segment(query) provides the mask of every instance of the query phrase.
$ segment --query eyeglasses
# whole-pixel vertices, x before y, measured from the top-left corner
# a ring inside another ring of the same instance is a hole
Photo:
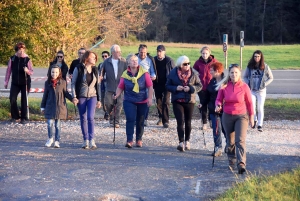
[[[63,56],[57,56],[57,58],[63,58]]]
[[[231,64],[230,63],[229,68],[235,67],[239,67],[239,64]]]
[[[190,62],[186,63],[181,64],[184,66],[186,66],[190,65]]]
[[[106,55],[102,55],[102,58],[108,58],[110,56]]]

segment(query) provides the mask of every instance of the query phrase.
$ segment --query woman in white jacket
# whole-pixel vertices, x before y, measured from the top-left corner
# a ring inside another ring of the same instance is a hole
[[[258,131],[262,132],[263,130],[262,125],[263,127],[264,109],[264,105],[266,97],[266,86],[270,84],[273,80],[273,75],[269,66],[264,62],[264,58],[263,54],[260,50],[256,50],[253,54],[251,58],[248,63],[247,69],[246,69],[243,77],[244,81],[248,84],[251,90],[253,106],[255,115],[254,116],[255,120],[254,127],[255,127],[257,123],[257,127]],[[256,104],[257,106],[257,113],[256,110]]]

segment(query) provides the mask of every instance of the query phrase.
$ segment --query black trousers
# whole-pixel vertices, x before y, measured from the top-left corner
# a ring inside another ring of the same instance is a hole
[[[192,129],[191,124],[194,107],[194,103],[186,103],[176,102],[177,101],[173,102],[173,110],[177,123],[177,130],[179,141],[180,142],[189,141],[190,137],[191,129]]]
[[[202,91],[198,92],[198,97],[199,95],[200,102],[202,106],[200,110],[201,110],[203,124],[207,124],[208,114],[208,108],[209,96],[209,92],[205,90],[200,90]]]
[[[12,83],[11,85],[10,92],[10,99],[11,111],[11,115],[12,119],[27,119],[27,106],[26,89],[26,85],[17,85]],[[20,116],[18,107],[17,103],[17,99],[18,95],[21,91],[21,116]],[[27,85],[28,92],[30,89],[30,83],[28,87]]]
[[[156,99],[158,114],[159,114],[159,118],[161,118],[163,124],[168,123],[169,123],[169,119],[170,101],[170,92],[167,91],[165,86],[164,85],[162,86],[155,86],[155,88],[154,90]]]

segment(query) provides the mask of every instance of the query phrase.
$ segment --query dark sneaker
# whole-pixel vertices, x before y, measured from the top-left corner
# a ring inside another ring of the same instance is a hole
[[[142,141],[140,140],[139,139],[136,143],[136,147],[142,147]]]
[[[19,122],[24,125],[28,123],[25,119],[23,119]]]
[[[17,120],[12,118],[12,119],[9,120],[10,123],[17,123]]]
[[[180,142],[178,146],[177,145],[177,150],[181,151],[182,153],[185,149],[184,146],[184,142]]]
[[[257,124],[257,121],[254,121],[254,126],[251,128],[255,128]]]
[[[125,146],[125,147],[130,148],[132,148],[133,144],[133,142],[127,142]]]
[[[170,124],[167,123],[163,124],[163,126],[164,128],[168,128],[170,126],[168,125]]]
[[[263,132],[262,126],[259,126],[257,127],[258,131]]]
[[[104,119],[107,120],[109,119],[109,114],[107,113],[104,114]]]
[[[245,164],[243,163],[239,163],[238,168],[238,174],[242,174],[246,171]]]

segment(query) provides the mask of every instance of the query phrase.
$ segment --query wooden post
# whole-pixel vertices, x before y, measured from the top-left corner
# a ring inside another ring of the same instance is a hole
[[[242,49],[244,46],[244,31],[241,31],[240,34],[240,66],[242,70]]]
[[[228,34],[223,34],[223,50],[225,58],[225,67],[227,70],[227,56],[228,42]]]

